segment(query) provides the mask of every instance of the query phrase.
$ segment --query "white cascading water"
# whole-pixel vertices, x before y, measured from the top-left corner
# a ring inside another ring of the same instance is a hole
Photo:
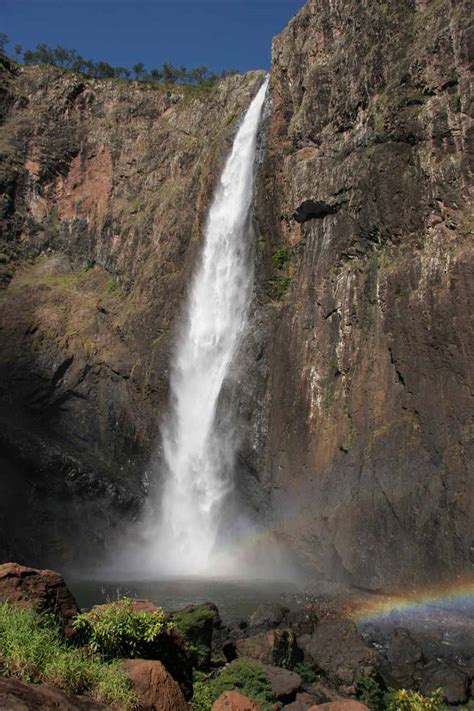
[[[202,574],[208,572],[216,549],[220,505],[232,486],[233,438],[217,428],[216,417],[218,398],[245,326],[253,281],[250,240],[250,213],[253,194],[256,145],[258,129],[268,82],[267,78],[253,100],[238,131],[215,193],[208,217],[202,257],[193,281],[184,325],[179,339],[171,377],[172,412],[162,428],[163,453],[167,473],[162,498],[161,519],[154,546],[158,567],[170,574]]]

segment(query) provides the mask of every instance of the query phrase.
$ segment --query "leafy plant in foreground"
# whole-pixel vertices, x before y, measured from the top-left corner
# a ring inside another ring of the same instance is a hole
[[[95,607],[91,611],[79,614],[74,621],[74,627],[92,652],[100,654],[104,659],[124,658],[133,658],[145,656],[146,647],[157,640],[165,628],[164,612],[159,608],[151,612],[134,610],[133,603],[130,598],[123,598],[116,602]]]
[[[46,613],[41,614],[32,609],[17,607],[8,603],[0,603],[0,674],[19,679],[26,683],[48,683],[73,694],[86,694],[96,700],[106,704],[107,708],[128,711],[135,707],[136,699],[129,680],[117,662],[107,663],[84,649],[70,647],[65,643],[60,629],[54,617]]]
[[[429,697],[423,695],[419,692],[403,689],[400,690],[390,690],[386,697],[386,707],[387,711],[442,711],[446,708],[442,701],[442,689],[435,690]]]
[[[216,678],[207,679],[203,674],[195,674],[193,702],[194,711],[210,711],[215,700],[225,691],[237,691],[252,700],[260,707],[261,711],[275,711],[276,706],[270,683],[264,670],[258,662],[237,660],[222,670]]]

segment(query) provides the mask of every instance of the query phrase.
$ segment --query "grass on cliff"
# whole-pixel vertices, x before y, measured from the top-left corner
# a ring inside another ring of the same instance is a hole
[[[29,608],[22,608],[6,603],[0,603],[0,674],[18,679],[26,683],[47,683],[73,694],[85,694],[113,709],[128,711],[136,707],[136,699],[129,680],[121,668],[119,662],[106,663],[99,657],[84,649],[68,646],[63,639],[56,620],[49,614],[41,614]]]

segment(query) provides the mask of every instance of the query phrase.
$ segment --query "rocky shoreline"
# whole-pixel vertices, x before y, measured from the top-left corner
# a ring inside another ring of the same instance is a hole
[[[388,690],[404,689],[404,693],[418,692],[426,699],[437,693],[444,706],[464,708],[474,696],[474,619],[465,616],[457,638],[427,623],[426,618],[402,627],[402,621],[384,619],[379,625],[367,621],[357,624],[351,618],[355,605],[344,598],[305,595],[298,599],[293,596],[288,604],[270,603],[261,605],[247,618],[228,624],[222,621],[217,607],[211,602],[165,613],[165,628],[152,644],[142,648],[146,658],[134,658],[120,662],[142,709],[161,711],[204,710],[264,711],[268,710],[307,711],[316,707],[335,711],[380,710],[387,708],[413,708],[386,704]],[[79,611],[76,601],[59,573],[7,563],[0,566],[0,602],[54,614],[69,645],[85,644],[75,621]],[[0,707],[36,709],[65,708],[72,710],[109,708],[83,695],[73,696],[44,684],[24,684],[21,679],[1,677],[0,682]],[[100,615],[104,609],[127,604],[135,615],[155,613],[160,609],[151,601],[134,599],[127,602],[116,601],[92,608],[92,613]],[[250,688],[255,698],[246,698],[244,692]],[[0,669],[3,651],[0,644]]]

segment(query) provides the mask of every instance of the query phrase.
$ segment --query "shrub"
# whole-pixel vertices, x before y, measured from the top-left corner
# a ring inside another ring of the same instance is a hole
[[[364,675],[358,677],[356,680],[356,692],[358,700],[365,704],[372,711],[385,711],[386,707],[385,698],[385,693],[383,689],[376,679],[370,676]]]
[[[260,707],[261,711],[273,711],[276,707],[269,680],[261,665],[256,662],[238,660],[223,669],[217,677],[206,680],[204,675],[195,676],[193,701],[194,711],[210,711],[215,700],[225,691],[237,691],[252,700]]]
[[[215,700],[212,684],[212,680],[207,679],[205,675],[199,672],[195,672],[193,680],[193,690],[192,705],[193,711],[210,711]]]
[[[281,247],[272,254],[272,260],[274,268],[278,270],[282,270],[286,268],[288,264],[289,260],[289,251],[287,247]]]
[[[63,639],[61,631],[54,617],[46,613],[41,614],[29,608],[16,607],[3,602],[0,606],[0,673],[23,681],[36,683],[47,682],[73,694],[86,694],[114,709],[133,709],[136,704],[136,698],[131,688],[130,682],[118,663],[105,663],[98,657],[83,649],[68,647]]]
[[[140,611],[134,611],[132,599],[128,598],[123,598],[116,602],[94,607],[91,611],[80,614],[75,618],[74,627],[92,652],[100,654],[104,659],[146,657],[146,646],[156,641],[165,628],[164,613],[160,608],[152,612]]]
[[[385,708],[389,711],[441,711],[446,708],[442,702],[442,690],[438,689],[429,697],[424,696],[419,692],[403,689],[399,690],[390,690],[385,699]]]
[[[294,665],[291,669],[300,675],[304,683],[309,684],[314,684],[321,678],[321,674],[310,664],[306,661],[302,661]]]
[[[291,284],[291,277],[287,276],[277,276],[277,277],[269,281],[269,291],[271,298],[276,301],[280,301],[284,299],[288,292],[290,288]]]
[[[214,612],[210,609],[203,606],[190,609],[174,612],[172,618],[177,630],[185,639],[188,644],[191,660],[193,667],[200,668],[206,667],[210,661],[213,621],[214,623]]]

